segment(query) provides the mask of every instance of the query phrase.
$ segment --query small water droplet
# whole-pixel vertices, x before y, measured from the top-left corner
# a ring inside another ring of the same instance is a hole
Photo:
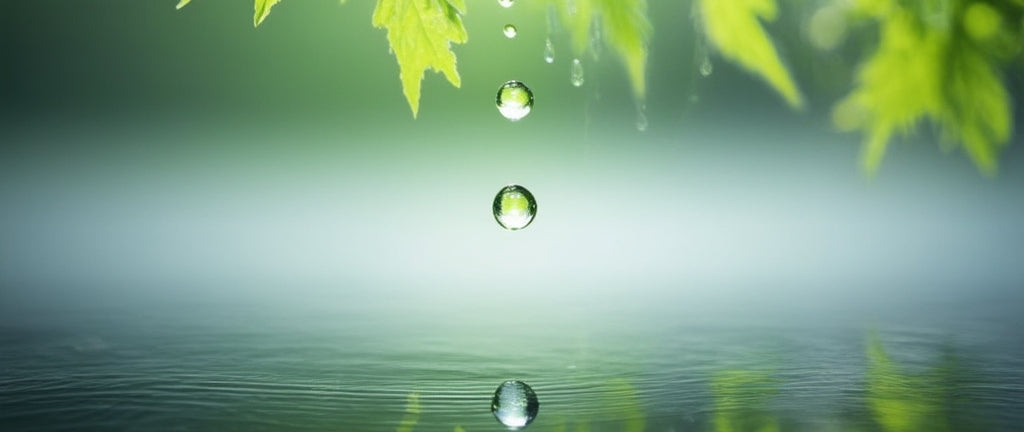
[[[648,120],[646,114],[646,107],[643,103],[637,106],[637,112],[636,127],[638,131],[643,132],[647,130],[648,124]]]
[[[535,198],[526,188],[518,185],[508,185],[500,190],[495,196],[492,208],[495,219],[505,229],[513,231],[523,229],[531,223],[537,213],[537,204]]]
[[[545,62],[550,64],[554,62],[555,58],[555,53],[553,44],[550,38],[546,38],[544,53],[544,58]]]
[[[491,410],[498,421],[510,429],[515,430],[525,427],[534,420],[539,410],[539,402],[535,393],[528,385],[520,381],[514,381],[510,380],[503,383],[498,387],[492,400]]]
[[[534,102],[532,91],[526,85],[518,81],[512,80],[503,84],[497,93],[496,102],[497,107],[500,113],[506,118],[513,121],[518,121],[530,113]]]
[[[706,77],[711,75],[713,71],[713,64],[709,56],[704,56],[699,68],[699,71],[702,76]]]
[[[503,28],[503,32],[506,37],[509,38],[515,38],[517,35],[517,28],[512,24],[506,24]]]
[[[505,8],[509,8],[514,5],[514,0],[498,0],[498,4],[503,7]]]
[[[570,81],[573,86],[578,87],[582,86],[584,82],[583,67],[581,61],[577,58],[572,61],[570,76]]]

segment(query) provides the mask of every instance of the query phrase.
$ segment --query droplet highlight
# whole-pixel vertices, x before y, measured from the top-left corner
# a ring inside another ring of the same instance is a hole
[[[496,99],[496,104],[499,111],[504,117],[512,121],[517,121],[523,118],[530,113],[534,102],[532,91],[526,85],[518,81],[512,80],[503,84],[498,91]]]
[[[643,132],[647,130],[648,124],[648,120],[646,114],[646,104],[639,104],[637,107],[637,116],[635,125],[638,131]]]
[[[554,62],[555,58],[555,52],[553,44],[550,38],[546,38],[544,53],[544,58],[545,62],[550,64]]]
[[[528,226],[533,220],[537,211],[537,204],[533,195],[524,187],[517,185],[508,185],[501,189],[496,195],[493,202],[492,209],[495,219],[499,225],[508,230],[513,231],[522,229]]]
[[[704,56],[702,61],[699,67],[699,71],[702,76],[706,77],[710,76],[713,72],[713,64],[709,56]]]
[[[502,383],[497,389],[491,402],[491,410],[496,419],[511,430],[517,430],[525,427],[535,419],[539,410],[539,401],[534,391],[526,384],[517,380],[510,380]]]
[[[515,38],[517,35],[517,28],[512,24],[506,24],[503,28],[503,34],[508,38]]]
[[[509,8],[514,5],[514,0],[498,0],[498,4],[503,7],[505,8]]]
[[[584,82],[583,67],[581,62],[578,58],[574,58],[572,62],[570,73],[570,81],[573,86],[578,87],[582,86]]]

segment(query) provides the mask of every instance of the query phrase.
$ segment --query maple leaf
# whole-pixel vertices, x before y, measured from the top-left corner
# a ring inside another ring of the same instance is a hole
[[[378,0],[371,23],[378,28],[388,28],[388,40],[399,64],[403,91],[415,118],[418,113],[421,85],[425,70],[429,68],[442,73],[453,86],[459,87],[461,83],[460,77],[456,69],[456,56],[450,49],[450,43],[466,43],[467,35],[460,16],[466,12],[465,0]]]
[[[760,75],[794,107],[799,108],[803,103],[801,95],[787,69],[783,64],[772,41],[759,22],[758,17],[768,21],[774,20],[777,12],[776,0],[701,0],[699,6],[705,32],[709,40],[723,56]]]

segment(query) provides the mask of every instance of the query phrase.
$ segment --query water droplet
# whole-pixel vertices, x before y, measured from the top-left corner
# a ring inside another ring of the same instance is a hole
[[[547,38],[545,43],[544,58],[546,63],[553,63],[555,59],[555,53],[553,44],[549,37]]]
[[[492,208],[495,219],[503,228],[513,231],[523,229],[531,223],[537,213],[537,203],[532,194],[524,187],[517,185],[508,185],[500,190],[495,196]]]
[[[712,74],[713,70],[713,65],[711,61],[709,56],[704,56],[699,68],[699,71],[702,76],[706,77]]]
[[[505,8],[509,8],[514,4],[514,0],[498,0],[498,4],[503,7]]]
[[[503,32],[506,37],[509,38],[515,38],[517,35],[517,28],[512,24],[506,24],[503,28]]]
[[[534,101],[532,92],[526,85],[518,81],[512,80],[503,84],[497,93],[496,102],[497,107],[501,114],[508,119],[513,121],[517,121],[528,115],[532,108]]]
[[[570,76],[570,81],[573,86],[578,87],[582,86],[584,82],[583,69],[581,61],[577,58],[578,59],[573,59],[571,67]]]
[[[636,127],[638,131],[643,132],[647,130],[648,124],[648,120],[646,114],[646,106],[643,104],[639,104],[637,107],[637,112]]]
[[[492,400],[491,410],[498,421],[512,430],[521,429],[533,421],[539,411],[539,402],[535,393],[528,385],[520,381],[510,381],[504,382],[498,387]]]

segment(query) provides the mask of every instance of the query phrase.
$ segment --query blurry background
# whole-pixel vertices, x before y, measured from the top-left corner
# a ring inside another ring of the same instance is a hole
[[[784,2],[780,21],[769,26],[809,105],[794,112],[759,79],[712,54],[713,74],[699,74],[705,42],[695,31],[689,3],[653,2],[645,132],[637,130],[637,108],[622,68],[610,52],[583,58],[585,85],[570,86],[568,37],[542,6],[523,1],[506,10],[493,2],[468,2],[468,43],[454,47],[463,84],[457,89],[428,71],[417,120],[409,112],[384,30],[371,27],[372,1],[284,2],[255,30],[248,1],[198,1],[177,12],[172,1],[0,1],[0,232],[0,421],[27,431],[49,418],[51,427],[250,429],[394,430],[412,391],[422,393],[424,430],[498,428],[486,411],[491,391],[505,378],[526,378],[541,398],[540,431],[592,418],[595,430],[618,430],[621,417],[646,417],[649,430],[698,430],[713,425],[709,375],[740,363],[775,370],[782,396],[765,408],[793,428],[884,428],[865,406],[865,334],[876,328],[897,359],[924,369],[953,346],[976,371],[956,379],[973,383],[970,428],[1008,429],[1019,423],[1024,383],[1019,373],[1024,243],[1024,159],[1018,134],[1002,154],[999,175],[988,179],[960,151],[942,152],[930,131],[894,141],[878,175],[869,179],[856,166],[861,136],[833,131],[829,109],[849,89],[856,64],[871,48],[855,38],[834,52],[807,47],[805,26],[815,4]],[[524,231],[504,232],[489,213],[494,193],[510,182],[526,186],[538,198],[538,218]],[[536,103],[530,116],[513,124],[499,115],[493,101],[500,85],[515,78],[532,88]],[[1019,61],[1002,72],[1014,99],[1023,88]],[[555,43],[556,61],[547,65],[542,56],[547,36]],[[515,23],[520,36],[507,40],[500,29]],[[614,397],[594,396],[603,382]]]

